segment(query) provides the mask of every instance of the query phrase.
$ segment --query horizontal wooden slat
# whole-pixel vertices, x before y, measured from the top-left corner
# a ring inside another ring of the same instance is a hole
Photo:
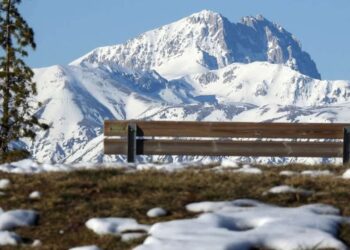
[[[261,156],[284,157],[342,157],[343,144],[340,142],[304,142],[270,141],[230,141],[208,140],[138,140],[137,144],[138,144],[137,154],[154,155],[197,155],[220,156]],[[106,138],[104,142],[104,148],[105,154],[127,154],[127,142],[123,139],[110,139]]]
[[[136,123],[139,129],[138,135],[147,136],[186,137],[230,137],[253,138],[295,138],[324,139],[343,139],[343,128],[350,125],[350,124],[299,123],[256,123],[234,122],[187,122],[165,121],[132,121]],[[105,121],[104,132],[106,136],[126,136],[127,124],[131,121]]]

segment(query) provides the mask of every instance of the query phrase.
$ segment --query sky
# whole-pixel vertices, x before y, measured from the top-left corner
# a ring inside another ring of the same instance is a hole
[[[175,21],[204,9],[212,10],[220,13],[232,22],[237,22],[244,16],[261,14],[271,21],[280,24],[300,41],[304,50],[309,53],[315,62],[323,79],[333,80],[338,79],[350,80],[350,0],[23,0],[20,9],[23,16],[34,30],[37,49],[31,52],[26,61],[32,67],[44,67],[57,64],[64,65],[82,56],[97,47],[122,43],[144,32]]]

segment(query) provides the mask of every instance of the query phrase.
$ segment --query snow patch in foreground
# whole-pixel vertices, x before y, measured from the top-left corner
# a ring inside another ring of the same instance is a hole
[[[37,212],[30,210],[13,210],[5,212],[1,212],[1,209],[0,212],[0,231],[11,230],[20,227],[31,226],[36,225],[37,222],[39,218],[39,216]]]
[[[286,185],[280,185],[282,186],[277,186],[273,187],[267,191],[267,193],[274,194],[291,193],[295,193],[308,196],[309,195],[311,195],[315,192],[313,191],[307,190],[300,188],[296,188]]]
[[[312,177],[329,176],[334,175],[328,170],[304,170],[306,171],[302,171],[301,174],[304,175]]]
[[[239,168],[239,166],[236,161],[234,161],[230,159],[224,159],[222,160],[220,165],[224,168]]]
[[[86,227],[93,231],[97,234],[101,235],[110,234],[119,235],[123,233],[124,232],[137,232],[141,231],[148,232],[150,226],[138,224],[136,220],[131,218],[92,218],[85,223]]]
[[[38,213],[31,210],[13,210],[5,212],[0,208],[0,246],[9,245],[19,245],[22,241],[21,237],[17,234],[13,232],[9,232],[8,230],[12,230],[19,227],[32,226],[36,224],[38,220]]]
[[[101,250],[100,248],[94,245],[90,245],[92,246],[84,246],[71,248],[68,250]]]
[[[11,183],[10,184],[10,180],[6,179],[0,179],[0,188],[1,190],[8,189],[8,187],[9,187]]]
[[[124,242],[135,240],[146,236],[146,233],[124,233],[123,235],[122,233],[121,240]]]
[[[164,216],[167,215],[167,211],[165,209],[158,207],[150,209],[147,213],[147,216],[151,218]]]
[[[136,168],[137,170],[141,171],[154,170],[170,172],[174,172],[180,170],[190,167],[198,166],[198,164],[192,163],[187,163],[173,162],[175,163],[158,164],[148,163],[142,164],[138,164]]]
[[[30,199],[37,200],[35,199],[40,199],[42,195],[41,192],[37,191],[33,191],[33,192],[29,194],[28,198]]]
[[[12,232],[4,231],[0,231],[0,246],[11,245],[17,245],[21,243],[22,242],[21,237],[19,237],[16,233]]]
[[[243,167],[237,170],[234,171],[236,172],[250,174],[261,174],[264,172],[261,169],[252,167],[249,165],[244,165]]]
[[[350,169],[349,169],[347,170],[346,170],[342,176],[342,178],[346,179],[350,179]]]
[[[336,238],[339,225],[346,222],[346,218],[339,216],[339,210],[331,206],[320,204],[307,205],[295,208],[286,208],[270,205],[256,201],[244,199],[240,200],[221,202],[203,202],[190,204],[185,208],[192,212],[203,212],[196,218],[157,223],[152,226],[149,232],[150,236],[146,239],[144,243],[136,248],[136,250],[180,250],[184,249],[201,250],[218,250],[235,249],[246,250],[254,248],[294,250],[295,249],[314,249],[331,248],[343,250],[348,249],[341,241]]]
[[[37,163],[31,159],[27,159],[11,163],[7,163],[0,165],[0,171],[11,173],[24,174],[37,174],[47,172],[67,172],[76,170],[93,169],[111,169],[109,168],[118,169],[123,169],[132,171],[136,170],[140,171],[155,170],[163,171],[172,172],[180,170],[191,167],[202,166],[202,164],[198,162],[184,163],[177,163],[157,164],[149,163],[145,164],[121,163],[104,163],[96,164],[88,163],[70,164],[66,164]],[[3,185],[9,185],[4,182],[8,180],[3,180]]]
[[[68,166],[61,164],[40,164],[30,159],[26,159],[20,161],[11,163],[7,163],[0,165],[0,171],[12,173],[30,174],[46,172],[68,171],[70,171],[72,168]]]

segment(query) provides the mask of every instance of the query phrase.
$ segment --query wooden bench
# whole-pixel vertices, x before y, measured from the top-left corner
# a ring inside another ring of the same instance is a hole
[[[134,162],[137,155],[190,155],[223,156],[282,157],[342,157],[344,165],[349,163],[350,155],[350,124],[292,123],[256,123],[234,122],[191,122],[157,121],[113,121],[104,122],[104,153],[111,155],[118,154],[127,155],[128,162]]]

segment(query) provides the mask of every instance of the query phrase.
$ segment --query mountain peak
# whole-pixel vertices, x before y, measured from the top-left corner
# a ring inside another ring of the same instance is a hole
[[[221,15],[220,13],[205,9],[204,10],[194,13],[189,17],[199,17],[203,18],[210,17],[220,17]]]
[[[216,23],[224,18],[223,17],[220,13],[218,13],[210,10],[206,10],[206,9],[199,12],[193,14],[186,18],[184,19],[188,20],[189,19],[191,23],[195,24],[198,23]]]
[[[278,29],[281,33],[282,32],[286,30],[280,25],[276,23],[271,21],[263,16],[262,14],[259,14],[255,16],[247,16],[242,18],[240,23],[254,28],[258,25],[266,27],[274,27]]]
[[[314,78],[320,78],[316,65],[308,54],[303,51],[300,44],[293,35],[285,30],[279,25],[272,22],[261,15],[243,17],[240,23],[233,23],[219,13],[209,10],[202,10],[178,21],[147,32],[123,44],[98,49],[77,60],[73,64],[83,64],[96,66],[107,65],[111,67],[119,67],[133,71],[140,71],[155,70],[168,80],[183,77],[191,73],[222,68],[234,62],[243,63],[250,63],[256,61],[265,61],[276,64],[286,65],[304,74]],[[179,72],[174,75],[174,69]]]
[[[248,26],[253,27],[258,24],[263,25],[267,25],[280,26],[266,18],[261,14],[259,14],[255,16],[248,16],[242,17],[240,23]]]
[[[255,18],[258,20],[265,20],[265,18],[262,14],[258,14],[258,16],[257,14]]]

